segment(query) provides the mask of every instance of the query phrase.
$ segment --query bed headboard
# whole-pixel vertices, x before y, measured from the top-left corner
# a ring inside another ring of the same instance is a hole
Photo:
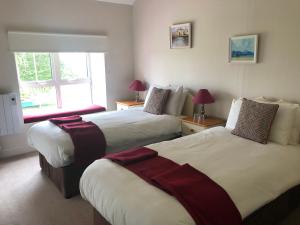
[[[184,104],[182,115],[187,116],[191,116],[192,118],[194,111],[194,105],[192,101],[192,97],[194,97],[189,93],[188,92],[185,103]]]

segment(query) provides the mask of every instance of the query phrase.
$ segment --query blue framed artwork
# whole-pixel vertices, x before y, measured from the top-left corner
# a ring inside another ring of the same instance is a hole
[[[234,63],[257,63],[257,57],[258,39],[258,35],[248,35],[246,36],[241,36],[231,37],[229,42],[230,42],[229,62]]]

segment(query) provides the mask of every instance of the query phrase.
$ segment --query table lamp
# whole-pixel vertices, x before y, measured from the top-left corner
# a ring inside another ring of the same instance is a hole
[[[200,119],[203,120],[208,117],[207,116],[205,113],[205,104],[209,104],[214,102],[215,101],[213,97],[209,92],[207,89],[200,89],[196,95],[194,96],[192,100],[194,104],[200,104],[201,106],[200,115]]]
[[[139,92],[141,91],[145,91],[146,89],[145,85],[139,80],[136,80],[132,81],[132,82],[129,87],[129,89],[136,92],[136,102],[139,102],[140,100]]]

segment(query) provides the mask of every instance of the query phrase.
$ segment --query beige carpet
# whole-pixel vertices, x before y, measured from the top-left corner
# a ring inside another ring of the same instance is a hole
[[[92,225],[92,209],[90,205],[82,199],[79,196],[68,200],[64,199],[53,184],[49,181],[47,177],[43,176],[40,170],[38,160],[37,154],[29,154],[19,157],[0,161],[0,225]],[[300,225],[300,209],[298,209],[285,221],[280,225]]]
[[[31,154],[24,156],[4,161],[0,161],[0,225],[93,225],[92,215],[92,207],[86,202],[78,196],[68,200],[64,199],[53,184],[41,172],[39,165],[37,154]]]

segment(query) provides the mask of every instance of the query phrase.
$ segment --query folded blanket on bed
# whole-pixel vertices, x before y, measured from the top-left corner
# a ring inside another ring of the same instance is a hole
[[[155,156],[148,158],[140,158],[140,160],[134,161],[125,165],[118,161],[113,161],[123,166],[137,175],[146,181],[173,196],[181,203],[190,214],[197,225],[242,225],[242,219],[240,213],[231,199],[224,189],[204,174],[187,164],[183,165],[180,165],[170,160],[160,156]],[[124,159],[127,153],[130,158],[135,153],[138,155],[143,155],[143,152],[150,152],[151,148],[146,150],[142,148],[140,154],[138,149],[133,152],[125,152],[114,154],[114,158],[118,158],[118,154],[121,154]],[[111,157],[105,157],[109,159]]]
[[[126,165],[134,163],[148,159],[152,158],[157,156],[158,154],[157,152],[151,149],[144,147],[140,147],[142,148],[137,148],[123,152],[110,154],[104,157],[121,165]]]
[[[167,192],[172,195],[183,205],[193,218],[197,224],[206,225],[242,225],[242,220],[241,215],[229,196],[221,187],[204,174],[187,164],[186,164],[171,170],[152,178],[156,185]]]
[[[71,138],[74,145],[74,165],[88,165],[105,155],[106,145],[106,140],[104,135],[100,128],[91,122],[82,121],[81,116],[69,116],[71,117],[58,118],[52,119],[49,121],[55,124],[69,134]]]
[[[53,118],[49,119],[49,121],[57,125],[57,124],[68,123],[77,122],[82,121],[82,118],[78,115],[72,115],[74,116],[63,117]]]

